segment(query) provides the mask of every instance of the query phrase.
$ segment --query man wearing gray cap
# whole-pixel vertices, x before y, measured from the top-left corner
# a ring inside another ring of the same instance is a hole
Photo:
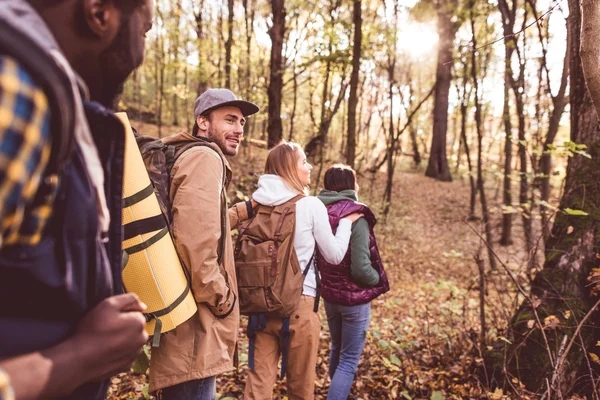
[[[195,124],[192,135],[182,132],[163,139],[164,144],[186,149],[177,157],[171,170],[169,195],[172,207],[173,235],[178,253],[190,273],[192,291],[198,306],[198,311],[194,316],[161,339],[160,347],[153,349],[150,368],[150,391],[158,391],[164,400],[177,399],[212,400],[216,398],[216,375],[233,369],[236,354],[239,323],[238,295],[230,231],[231,227],[227,214],[226,190],[233,172],[224,156],[236,156],[243,134],[243,128],[247,117],[259,111],[258,107],[253,103],[237,99],[233,93],[226,89],[209,89],[198,98],[194,105]]]

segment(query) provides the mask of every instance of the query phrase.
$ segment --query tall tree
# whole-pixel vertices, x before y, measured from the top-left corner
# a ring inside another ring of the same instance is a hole
[[[546,84],[546,92],[552,101],[552,110],[549,119],[549,123],[543,146],[544,151],[541,156],[539,163],[540,187],[540,212],[542,220],[542,232],[545,243],[550,235],[550,225],[549,221],[551,213],[547,206],[550,196],[550,176],[552,169],[551,147],[558,133],[562,116],[568,101],[568,96],[566,92],[568,86],[570,49],[572,42],[569,36],[571,30],[567,30],[567,41],[560,84],[558,91],[556,95],[552,95],[550,76],[547,66],[547,45],[544,45],[544,40],[542,32],[542,24],[538,22],[538,31],[543,50],[542,53],[542,61],[547,81]],[[528,1],[537,20],[537,14],[535,10],[535,2],[528,0]]]
[[[283,129],[282,125],[281,112],[283,81],[283,44],[285,33],[285,21],[286,13],[284,0],[271,0],[272,12],[272,25],[268,32],[272,42],[270,62],[270,77],[268,89],[268,125],[267,129],[268,135],[268,148],[272,148],[280,142],[283,137]]]
[[[225,56],[225,87],[231,90],[231,59],[232,55],[233,35],[234,8],[234,0],[227,0],[228,4],[228,36],[225,45],[226,49]]]
[[[435,1],[437,16],[437,27],[439,39],[436,73],[436,85],[433,118],[433,130],[430,156],[425,175],[443,181],[451,181],[452,179],[448,165],[446,143],[448,123],[448,116],[449,94],[452,77],[451,73],[453,42],[459,26],[456,19],[458,4],[457,0]]]
[[[197,95],[199,96],[206,91],[208,87],[207,78],[208,71],[207,73],[206,53],[202,47],[205,33],[204,26],[205,19],[204,18],[204,0],[200,0],[197,11],[194,12],[194,18],[196,23],[195,28],[197,39],[197,44],[199,56],[198,57],[198,82],[196,88]]]
[[[501,13],[504,38],[504,94],[503,117],[505,131],[504,164],[503,205],[511,210],[512,202],[512,189],[511,185],[512,163],[512,128],[510,104],[510,99],[511,79],[513,75],[512,64],[512,59],[513,53],[516,47],[516,40],[514,36],[514,28],[516,20],[516,12],[518,8],[518,0],[513,0],[510,6],[507,0],[498,0],[498,7]],[[506,246],[512,244],[512,212],[503,212],[502,232],[500,242],[501,245]]]
[[[481,104],[479,98],[479,86],[477,64],[477,45],[475,19],[473,10],[475,6],[475,0],[469,0],[470,19],[472,34],[471,65],[471,78],[473,86],[475,109],[475,125],[477,133],[478,142],[477,179],[477,186],[479,194],[482,212],[482,217],[488,250],[489,261],[491,269],[496,269],[496,260],[494,257],[493,242],[490,217],[485,190],[483,175],[483,162],[482,158],[483,152],[483,140],[482,119]]]
[[[353,48],[352,69],[350,81],[350,91],[348,103],[348,123],[347,146],[347,151],[346,160],[347,164],[354,168],[356,149],[356,111],[358,100],[358,94],[359,74],[361,58],[362,40],[362,17],[361,10],[362,4],[361,0],[353,0],[353,13],[354,35]]]
[[[244,96],[247,101],[252,98],[253,91],[252,68],[252,46],[253,30],[256,8],[256,0],[250,0],[250,4],[247,0],[242,0],[242,4],[244,9],[244,15],[246,39],[245,67],[244,84],[239,86],[244,87]],[[244,149],[247,149],[248,140],[252,137],[254,124],[255,124],[255,118],[253,118],[251,122],[244,127],[245,133],[243,142]]]

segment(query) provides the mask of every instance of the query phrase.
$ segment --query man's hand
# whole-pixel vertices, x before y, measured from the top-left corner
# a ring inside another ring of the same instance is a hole
[[[79,324],[73,339],[79,354],[83,361],[86,381],[98,381],[128,369],[139,353],[143,345],[148,339],[148,334],[144,331],[145,319],[141,312],[147,308],[135,294],[123,294],[108,298],[101,302],[84,317]]]
[[[125,294],[106,298],[81,319],[74,335],[53,347],[37,352],[20,355],[10,359],[0,361],[0,366],[8,373],[17,398],[21,400],[62,397],[68,395],[80,386],[88,382],[99,381],[129,368],[149,336],[144,330],[145,319],[141,312],[147,307],[133,294]]]

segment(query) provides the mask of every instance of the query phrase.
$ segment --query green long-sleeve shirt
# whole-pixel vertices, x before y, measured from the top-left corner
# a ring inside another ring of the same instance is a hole
[[[350,242],[351,256],[351,276],[359,283],[368,286],[374,286],[378,284],[379,280],[379,274],[372,266],[370,256],[370,248],[369,227],[367,221],[363,218],[361,218],[352,225]],[[334,191],[322,190],[318,197],[325,205],[328,205],[343,200],[359,201],[355,190],[346,190],[339,192]]]

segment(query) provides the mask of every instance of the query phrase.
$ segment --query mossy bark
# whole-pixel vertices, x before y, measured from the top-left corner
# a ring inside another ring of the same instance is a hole
[[[570,15],[569,24],[572,54],[570,62],[571,74],[571,141],[580,144],[586,144],[590,159],[578,154],[569,159],[564,193],[560,205],[561,211],[568,208],[585,211],[588,216],[576,216],[561,212],[557,214],[552,233],[546,245],[546,258],[543,270],[538,273],[533,282],[530,296],[534,303],[525,300],[511,319],[507,335],[512,344],[498,345],[485,355],[488,373],[492,374],[492,384],[507,387],[514,383],[511,379],[516,378],[530,390],[539,393],[551,391],[565,394],[576,391],[586,390],[582,382],[590,381],[590,370],[586,358],[586,352],[593,351],[598,335],[598,316],[592,316],[581,330],[558,373],[553,371],[565,343],[569,343],[579,323],[598,300],[590,296],[587,278],[593,268],[599,267],[600,239],[598,230],[600,223],[600,133],[597,116],[583,78],[579,54],[580,26],[581,17],[577,0],[569,0]],[[556,323],[551,323],[552,316],[557,318]]]

